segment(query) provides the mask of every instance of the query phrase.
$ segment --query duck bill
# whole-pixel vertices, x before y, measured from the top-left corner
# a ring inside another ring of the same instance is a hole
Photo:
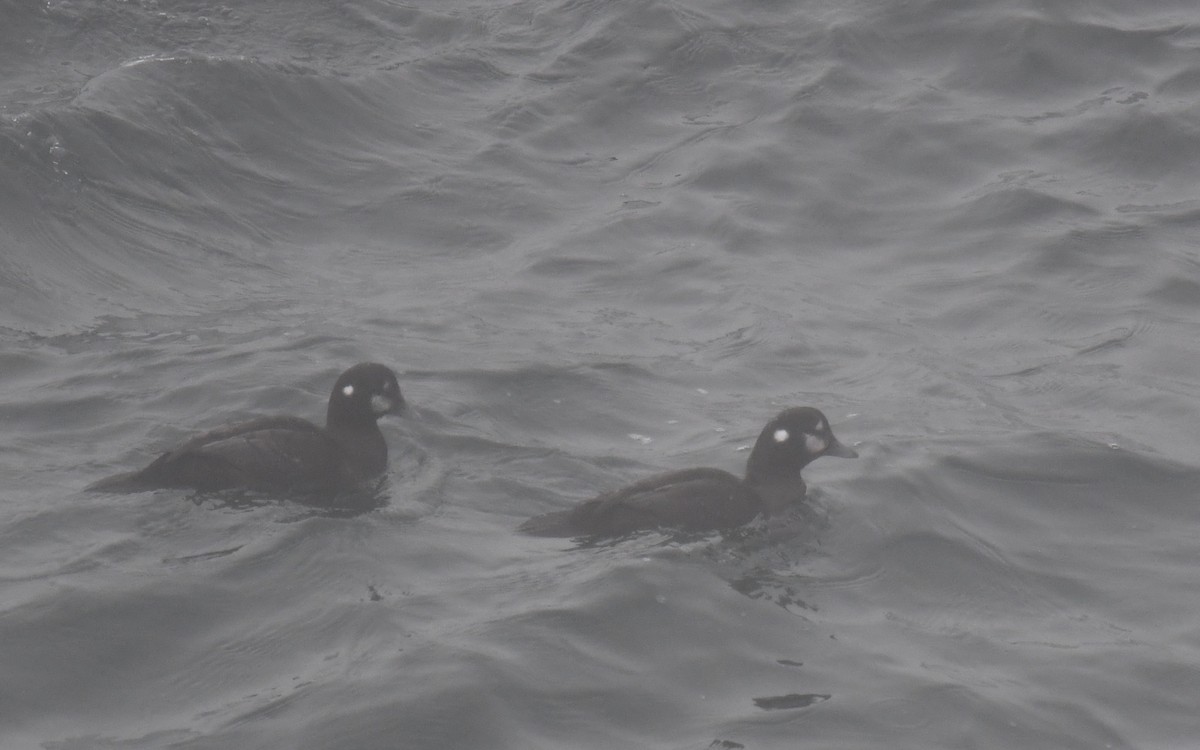
[[[826,449],[822,455],[839,457],[844,458],[857,458],[859,453],[838,441],[834,438]]]
[[[404,413],[406,408],[406,404],[402,398],[393,399],[385,396],[375,395],[371,397],[371,407],[377,418],[387,415],[400,415]]]

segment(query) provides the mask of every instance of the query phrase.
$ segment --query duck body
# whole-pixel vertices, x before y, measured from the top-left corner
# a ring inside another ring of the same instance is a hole
[[[763,428],[749,458],[744,479],[717,468],[695,468],[659,474],[592,499],[567,510],[551,512],[529,519],[519,529],[531,535],[563,537],[580,536],[605,537],[620,536],[645,529],[666,528],[691,532],[718,531],[742,526],[758,516],[781,511],[805,498],[806,487],[799,470],[822,454],[851,458],[858,454],[836,440],[823,414],[810,407],[797,407],[781,412]]]
[[[762,503],[757,493],[736,476],[726,471],[713,468],[694,468],[656,475],[584,502],[571,509],[544,514],[528,520],[519,528],[523,532],[539,536],[620,536],[644,529],[669,527],[684,531],[703,531],[736,527],[747,523],[762,511]]]

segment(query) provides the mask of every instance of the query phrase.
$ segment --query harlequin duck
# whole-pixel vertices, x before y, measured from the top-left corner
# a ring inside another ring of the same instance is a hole
[[[749,457],[744,480],[716,468],[697,468],[659,474],[584,502],[571,509],[544,514],[527,520],[518,529],[531,535],[564,537],[569,536],[612,537],[646,529],[665,527],[686,531],[708,531],[732,528],[747,523],[760,514],[776,513],[801,500],[807,490],[799,471],[810,462],[824,455],[855,459],[858,453],[836,440],[823,413],[812,407],[793,407],[781,412],[764,426]]]
[[[354,488],[385,471],[387,464],[387,446],[376,420],[384,415],[399,413],[405,406],[394,371],[378,363],[360,363],[340,374],[332,389],[324,428],[303,419],[290,416],[265,417],[209,431],[160,456],[143,469],[106,478],[88,486],[88,491],[133,492],[166,487],[188,487],[206,491],[236,488],[301,494],[337,492]]]

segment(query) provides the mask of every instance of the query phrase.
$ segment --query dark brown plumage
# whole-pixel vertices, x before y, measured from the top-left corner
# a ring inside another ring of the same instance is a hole
[[[823,413],[812,407],[794,407],[781,412],[762,429],[749,458],[744,479],[715,468],[696,468],[660,474],[597,497],[568,510],[552,512],[527,520],[519,530],[537,536],[618,536],[639,530],[663,527],[687,531],[708,531],[732,528],[747,523],[759,515],[777,512],[802,499],[807,491],[799,471],[821,455],[855,458],[857,453],[836,440]]]
[[[163,487],[188,487],[206,491],[239,488],[288,493],[325,493],[352,489],[385,471],[387,464],[387,445],[375,421],[383,415],[401,412],[405,405],[393,370],[377,363],[360,363],[345,371],[335,382],[329,399],[325,427],[320,427],[306,420],[289,416],[265,417],[209,431],[158,457],[144,469],[112,476],[88,486],[88,491],[133,492]]]

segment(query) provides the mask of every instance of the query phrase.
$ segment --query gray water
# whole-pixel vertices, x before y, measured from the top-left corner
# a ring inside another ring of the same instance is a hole
[[[1200,10],[1191,2],[508,2],[26,2],[0,3],[0,747],[56,750],[248,748],[1182,748],[1200,745],[1199,364],[1195,342],[1200,303]],[[116,497],[80,491],[99,476],[136,467],[191,434],[239,418],[282,412],[318,419],[336,373],[368,358],[395,366],[413,413],[382,424],[393,455],[378,511],[340,516],[284,499],[234,500],[171,490]],[[517,535],[519,522],[661,470],[706,465],[741,471],[751,439],[782,406],[817,405],[861,458],[812,464],[805,523],[687,539],[652,533],[596,547]]]

